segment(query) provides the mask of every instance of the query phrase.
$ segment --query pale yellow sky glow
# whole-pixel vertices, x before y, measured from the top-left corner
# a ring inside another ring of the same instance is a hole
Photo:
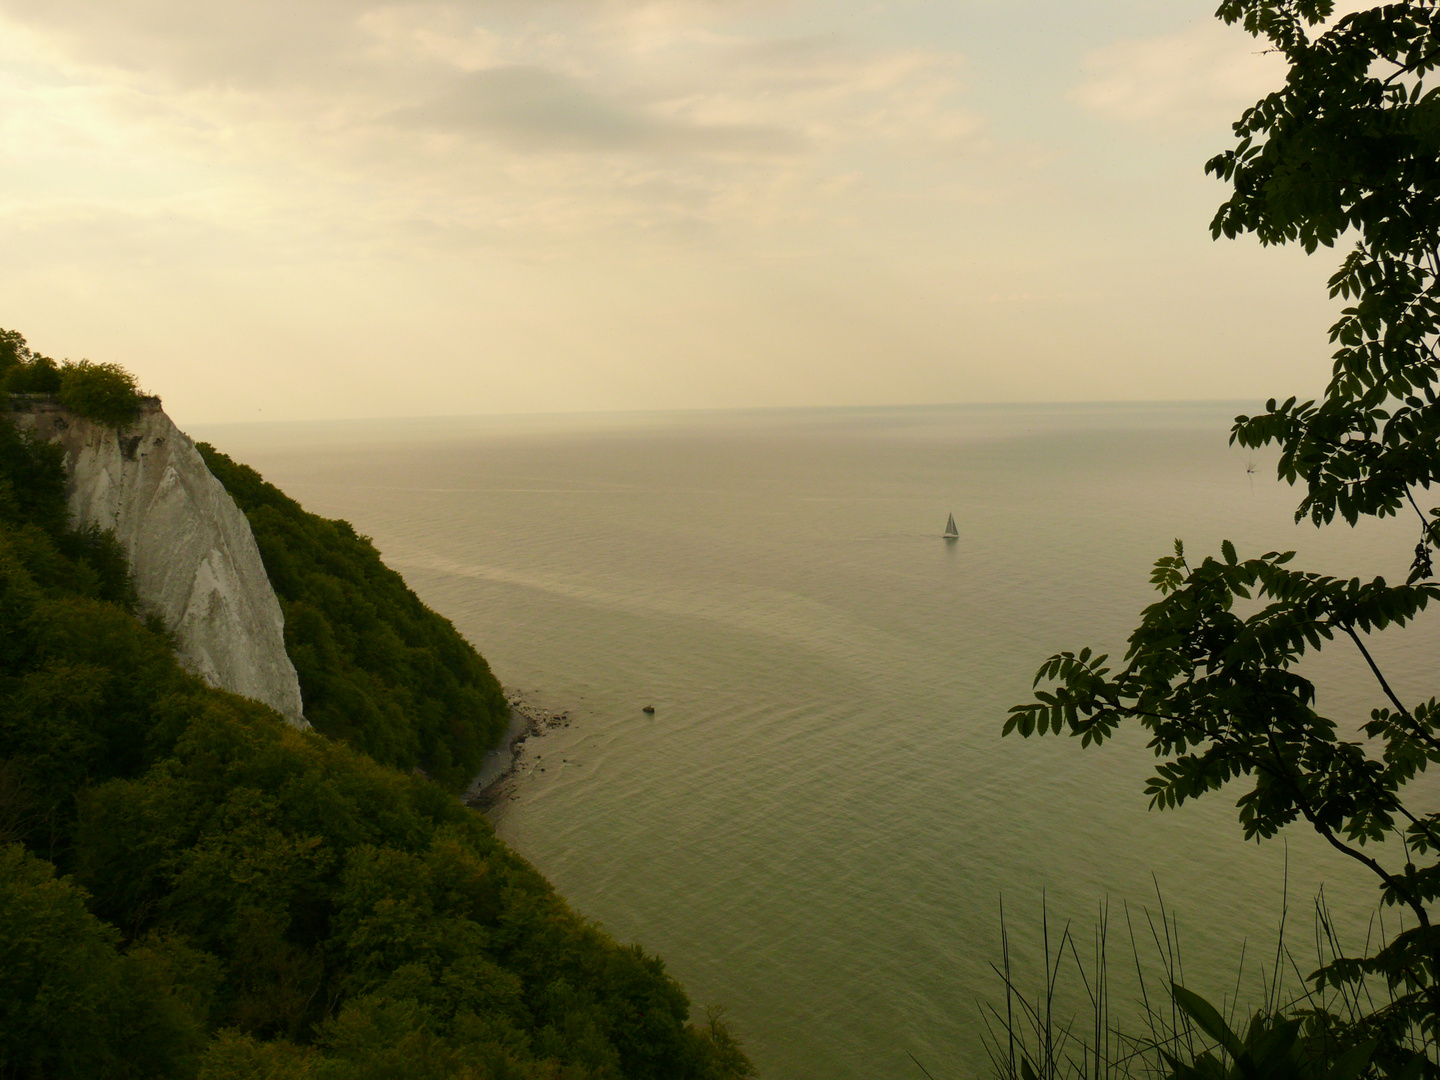
[[[1276,59],[1186,0],[1081,3],[534,0],[414,3],[151,0],[0,0],[0,321],[52,356],[123,362],[184,422],[593,410],[1018,401],[1255,398],[1321,384],[1330,309],[1322,286],[1336,259],[1209,240],[1206,225],[1224,189],[1201,174],[1204,158],[1228,145],[1228,123],[1281,77]]]

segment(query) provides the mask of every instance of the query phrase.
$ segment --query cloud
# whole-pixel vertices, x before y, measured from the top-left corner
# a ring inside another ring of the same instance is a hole
[[[474,132],[498,137],[525,151],[618,152],[765,155],[793,153],[804,147],[801,135],[773,125],[697,123],[657,114],[646,107],[592,91],[575,78],[534,65],[511,65],[483,69],[459,76],[426,103],[398,110],[386,119],[400,129],[423,128],[453,133]]]
[[[304,5],[282,4],[274,0],[253,0],[240,4],[179,3],[168,0],[5,0],[0,7],[7,21],[47,40],[50,57],[72,71],[81,66],[142,77],[154,88],[226,87],[245,90],[334,81],[342,74],[364,39],[354,19],[361,7],[350,0],[308,0]]]
[[[357,0],[211,5],[174,0],[0,0],[0,96],[24,104],[25,126],[41,134],[0,147],[0,159],[51,155],[67,186],[91,182],[99,201],[112,204],[117,181],[146,192],[148,213],[170,197],[203,206],[212,187],[273,221],[332,216],[335,230],[372,230],[386,223],[417,238],[559,234],[624,227],[693,238],[728,221],[805,220],[885,186],[832,182],[853,173],[903,172],[912,188],[930,165],[907,170],[902,162],[983,151],[984,125],[966,102],[965,61],[952,50],[852,40],[836,30],[797,35],[749,0],[558,0],[538,5],[499,0],[375,3]]]
[[[1265,52],[1263,44],[1238,29],[1207,19],[1178,33],[1143,39],[1120,39],[1087,54],[1084,61],[1085,79],[1071,91],[1072,98],[1090,111],[1121,121],[1196,127],[1225,122],[1284,82],[1284,58]]]
[[[127,0],[0,0],[0,287],[12,320],[49,351],[132,361],[146,382],[213,415],[247,416],[289,398],[293,414],[881,400],[1134,392],[1122,372],[1148,371],[1158,335],[1200,356],[1226,347],[1202,332],[1159,335],[1156,327],[1219,327],[1201,311],[1217,294],[1156,266],[1180,266],[1193,252],[1156,259],[1182,230],[1204,244],[1208,211],[1165,179],[1196,172],[1167,147],[1135,169],[1127,140],[1073,139],[1074,110],[1055,107],[1080,54],[1134,5],[1070,12],[1038,39],[1006,5],[857,0]],[[1227,119],[1268,87],[1250,39],[1152,6],[1177,34],[1108,44],[1088,54],[1076,101],[1150,130]],[[1268,270],[1235,295],[1270,296]],[[1029,64],[1012,62],[1019,39],[1030,43]],[[1114,381],[1079,380],[1082,362]],[[1278,341],[1271,319],[1255,341]],[[1128,347],[1145,367],[1115,360]]]

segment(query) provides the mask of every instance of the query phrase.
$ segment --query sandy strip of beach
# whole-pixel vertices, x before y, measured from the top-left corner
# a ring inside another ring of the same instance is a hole
[[[516,776],[519,759],[526,742],[558,728],[570,726],[569,710],[555,712],[539,708],[522,692],[506,690],[506,697],[510,708],[508,725],[500,744],[486,755],[478,772],[462,796],[462,800],[469,805],[487,811],[511,795],[511,781]]]

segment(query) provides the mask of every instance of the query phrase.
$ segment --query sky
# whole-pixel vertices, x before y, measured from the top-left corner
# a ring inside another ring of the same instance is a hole
[[[1284,78],[1281,60],[1212,16],[1215,0],[480,0],[391,4],[353,0],[0,0],[0,323],[53,357],[123,363],[182,423],[581,411],[1055,401],[1259,399],[1320,390],[1329,366],[1325,331],[1336,312],[1323,284],[1340,257],[1210,238],[1207,223],[1226,191],[1202,166],[1231,142],[1230,121]]]

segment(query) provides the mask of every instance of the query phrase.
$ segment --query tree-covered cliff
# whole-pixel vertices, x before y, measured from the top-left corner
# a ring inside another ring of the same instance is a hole
[[[459,789],[474,775],[485,752],[499,742],[509,712],[502,691],[485,662],[445,618],[425,607],[398,574],[384,565],[373,545],[346,522],[328,520],[309,513],[249,467],[237,463],[206,443],[198,447],[209,467],[248,518],[269,577],[284,610],[286,648],[299,676],[306,718],[322,733],[347,741],[382,763],[408,769],[417,765],[445,785]]]
[[[177,664],[166,636],[141,616],[113,541],[66,524],[63,465],[53,447],[30,442],[0,416],[0,1077],[229,1077],[720,1078],[751,1074],[722,1024],[691,1025],[687,997],[653,956],[620,945],[572,912],[535,871],[496,840],[486,821],[434,781],[380,763],[357,748],[369,737],[395,763],[415,752],[450,780],[487,729],[445,743],[446,709],[475,699],[494,708],[493,681],[479,660],[434,629],[412,632],[423,610],[363,541],[338,525],[307,517],[252,474],[229,468],[255,488],[239,492],[270,539],[265,558],[293,560],[290,605],[312,604],[329,625],[373,609],[373,637],[360,633],[310,673],[371,686],[377,712],[408,707],[419,721],[413,743],[387,743],[347,716],[341,692],[328,699],[343,740],[296,730],[265,706],[209,687]],[[448,695],[432,714],[419,684],[428,671]],[[326,607],[338,589],[349,608]]]

